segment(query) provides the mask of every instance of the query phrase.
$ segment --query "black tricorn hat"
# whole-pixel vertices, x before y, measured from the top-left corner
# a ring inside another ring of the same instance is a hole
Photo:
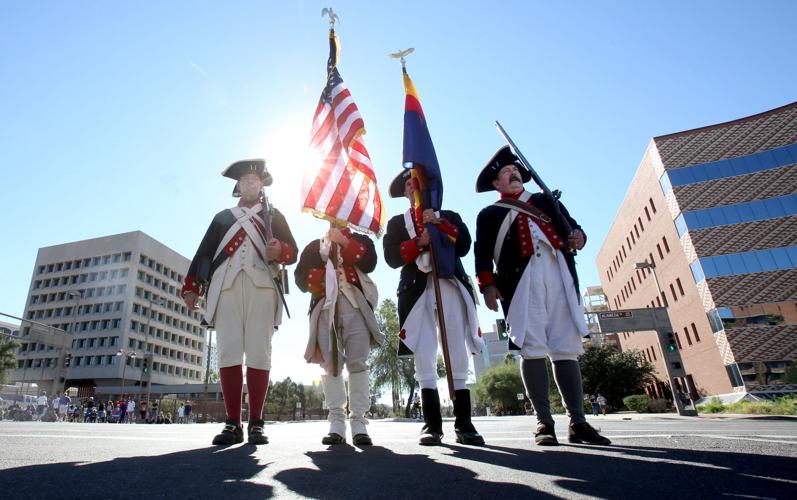
[[[498,149],[498,150],[487,163],[477,177],[476,186],[476,192],[479,193],[495,190],[492,183],[496,178],[498,173],[504,166],[512,164],[516,165],[520,173],[522,182],[525,183],[531,180],[531,172],[523,166],[519,159],[511,150],[510,146],[506,145]]]
[[[273,181],[272,177],[267,170],[265,164],[265,160],[261,159],[251,159],[247,160],[241,160],[233,163],[224,170],[221,175],[238,181],[243,174],[250,173],[254,173],[260,176],[264,186],[270,186]],[[237,181],[233,191],[232,196],[237,197],[241,196]]]
[[[411,169],[402,169],[401,171],[392,181],[389,188],[389,194],[391,198],[400,198],[404,197],[405,187],[406,180],[411,177]]]

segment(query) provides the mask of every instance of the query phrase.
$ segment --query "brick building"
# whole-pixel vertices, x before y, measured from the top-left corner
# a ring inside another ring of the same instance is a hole
[[[797,388],[782,384],[785,368],[797,358],[797,102],[769,111],[729,122],[652,138],[596,260],[603,288],[613,310],[667,305],[686,372],[701,396],[745,392],[775,393]],[[661,352],[653,332],[619,334],[621,349],[637,349],[663,373]],[[654,263],[662,294],[657,291],[653,270],[640,268],[643,262]],[[659,396],[666,391],[661,384],[649,390]]]

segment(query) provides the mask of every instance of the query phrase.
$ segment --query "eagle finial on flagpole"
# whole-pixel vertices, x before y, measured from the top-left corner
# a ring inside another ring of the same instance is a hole
[[[329,17],[329,21],[330,29],[334,29],[334,25],[340,19],[331,7],[326,8],[326,7],[322,9],[321,14],[322,17],[327,16]]]
[[[404,50],[400,50],[397,52],[388,54],[388,57],[395,59],[399,59],[401,63],[403,69],[405,69],[405,65],[406,61],[404,57],[414,52],[414,48],[410,47],[410,48]]]

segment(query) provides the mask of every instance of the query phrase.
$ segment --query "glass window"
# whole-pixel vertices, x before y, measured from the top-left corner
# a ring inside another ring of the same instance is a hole
[[[762,166],[760,162],[758,154],[754,154],[743,158],[745,164],[745,168],[747,173],[752,173],[757,172],[762,170]]]
[[[672,185],[667,173],[666,172],[659,178],[660,185],[664,193],[665,194],[669,193],[672,189]]]
[[[768,198],[770,199],[762,200],[770,217],[781,217],[786,215],[784,208],[780,202],[777,198]]]
[[[777,265],[770,251],[766,249],[766,251],[757,252],[756,256],[758,259],[760,264],[763,271],[772,271],[777,270]]]
[[[762,272],[763,269],[759,261],[755,255],[762,252],[744,252],[746,253],[739,254],[741,258],[748,273],[755,273]]]
[[[760,220],[767,219],[768,215],[766,209],[762,203],[751,203],[749,206],[752,213],[753,219],[750,220]]]
[[[778,165],[785,165],[794,162],[787,148],[778,148],[771,151],[774,156]]]
[[[695,182],[700,182],[710,180],[707,169],[705,165],[701,165],[700,167],[694,168],[690,168],[690,173],[694,179]]]
[[[774,155],[773,155],[771,151],[763,151],[757,154],[759,163],[763,169],[767,169],[772,168],[777,165],[776,159]]]
[[[733,158],[729,159],[731,175],[741,175],[747,173],[745,166],[744,160],[741,158]]]
[[[710,214],[710,210],[701,210],[688,214],[694,216],[697,222],[694,224],[689,223],[688,225],[696,229],[700,228],[711,227],[713,223],[713,221],[709,214]]]
[[[696,260],[690,264],[690,268],[692,272],[695,282],[697,283],[701,282],[705,278],[701,264],[701,260]],[[709,259],[704,259],[707,260]]]
[[[782,248],[773,248],[769,250],[777,266],[777,269],[782,270],[788,269],[792,267],[790,259],[786,249],[781,247]]]
[[[717,226],[729,224],[733,223],[733,215],[729,209],[729,207],[717,207],[709,211],[709,215],[712,222],[712,226]]]
[[[790,247],[786,247],[786,252],[787,252],[793,268],[797,268],[797,246],[792,246]]]
[[[721,257],[725,257],[729,263],[731,271],[723,274],[727,275],[734,274],[743,274],[749,272],[747,269],[741,254],[730,254]]]
[[[791,215],[797,214],[797,194],[792,194],[792,195],[781,197],[779,201],[785,213]]]
[[[706,270],[707,277],[725,276],[734,274],[734,268],[731,262],[728,258],[729,257],[724,255],[720,255],[709,258],[714,265],[714,272],[712,273]],[[704,263],[704,269],[706,266]]]
[[[790,154],[792,163],[797,163],[797,143],[796,143],[785,147],[784,149]]]

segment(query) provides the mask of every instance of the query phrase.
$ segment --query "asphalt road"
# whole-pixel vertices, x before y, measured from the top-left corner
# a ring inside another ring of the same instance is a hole
[[[418,447],[419,422],[373,421],[368,428],[376,444],[372,447],[326,446],[319,443],[327,428],[326,422],[276,423],[266,427],[271,443],[257,448],[244,444],[223,449],[208,445],[221,425],[133,425],[0,422],[0,498],[170,498],[227,498],[231,500],[268,497],[361,498],[528,498],[533,497],[596,498],[797,498],[797,418],[682,418],[675,416],[627,416],[589,417],[614,443],[609,448],[567,444],[553,448],[536,447],[532,441],[532,417],[481,417],[474,422],[488,443],[483,448],[455,445],[452,421],[446,421],[443,447]],[[566,420],[557,417],[557,433],[561,442],[566,443]]]

